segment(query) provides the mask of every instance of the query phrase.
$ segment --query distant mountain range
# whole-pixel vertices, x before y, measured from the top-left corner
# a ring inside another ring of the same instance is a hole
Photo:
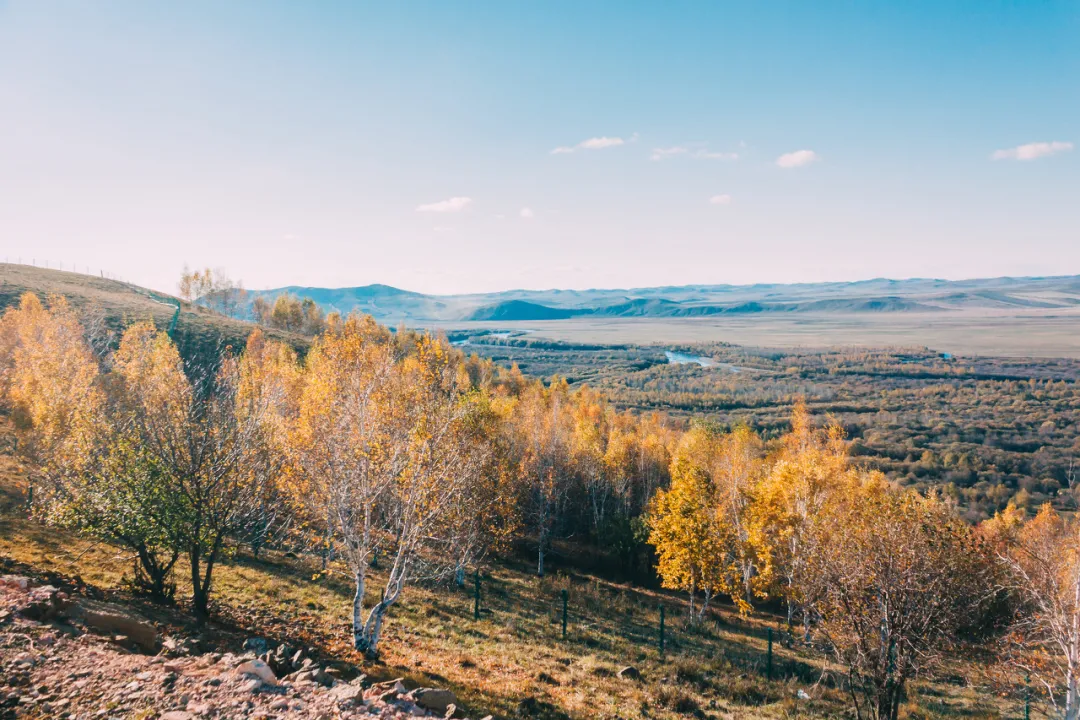
[[[696,285],[627,289],[555,290],[513,290],[493,293],[450,295],[427,295],[379,284],[335,289],[294,286],[251,292],[251,297],[262,296],[271,298],[286,292],[313,299],[325,309],[346,313],[357,309],[387,323],[447,323],[459,321],[507,321],[560,320],[583,316],[660,318],[763,313],[934,313],[978,308],[991,310],[1064,309],[1080,307],[1080,276],[1010,277],[953,281],[929,279],[877,279],[864,281],[796,284]]]

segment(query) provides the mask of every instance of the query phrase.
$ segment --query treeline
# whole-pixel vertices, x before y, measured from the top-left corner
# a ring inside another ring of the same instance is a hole
[[[270,300],[263,296],[256,296],[251,304],[251,318],[258,324],[263,326],[311,336],[318,335],[326,329],[328,323],[337,325],[341,320],[339,313],[330,313],[329,317],[311,297],[300,298],[290,293],[283,293]]]
[[[174,594],[176,567],[189,571],[194,612],[204,618],[212,609],[213,569],[243,543],[256,552],[269,543],[332,553],[327,569],[347,573],[356,586],[351,621],[354,647],[375,655],[387,612],[415,581],[464,577],[465,568],[521,539],[532,543],[541,575],[554,540],[572,535],[631,565],[648,542],[664,585],[689,593],[692,617],[701,618],[716,595],[729,596],[745,613],[769,598],[787,604],[789,624],[802,623],[802,637],[844,667],[857,716],[896,719],[905,686],[965,642],[994,643],[1012,664],[1043,683],[1047,699],[1071,718],[1077,712],[1080,642],[1080,525],[1044,504],[1032,520],[1016,504],[978,526],[962,521],[950,496],[896,488],[879,473],[851,463],[844,429],[835,420],[821,430],[801,404],[784,431],[765,439],[743,425],[729,428],[697,421],[687,429],[663,415],[619,413],[598,392],[556,380],[547,384],[461,353],[437,336],[391,331],[357,314],[328,323],[301,361],[292,348],[253,332],[242,352],[226,354],[213,370],[184,362],[169,336],[145,322],[128,326],[114,351],[95,341],[63,299],[26,296],[0,320],[0,390],[15,421],[32,475],[32,511],[39,519],[128,547],[135,558],[134,582],[160,598]],[[370,568],[375,560],[388,571],[379,601],[364,605]]]
[[[323,332],[328,324],[342,321],[339,313],[327,313],[310,297],[301,298],[291,293],[283,293],[271,298],[259,294],[249,301],[249,292],[245,290],[241,281],[233,280],[224,270],[207,268],[192,271],[185,266],[178,284],[179,296],[189,302],[203,306],[225,316],[253,321],[261,326],[314,337]]]
[[[934,353],[913,350],[852,352],[764,351],[704,345],[686,349],[747,370],[741,372],[670,365],[637,370],[592,368],[589,381],[620,407],[665,411],[681,416],[706,416],[729,425],[744,422],[770,436],[785,425],[795,399],[802,398],[817,412],[834,414],[853,441],[852,453],[886,474],[893,481],[923,492],[939,487],[962,506],[967,521],[975,523],[993,516],[1013,500],[1033,512],[1047,500],[1062,512],[1080,507],[1070,482],[1080,458],[1080,362],[1069,360],[1008,360],[987,358],[946,361]],[[587,353],[578,353],[561,363],[580,372]],[[560,364],[548,358],[544,370],[559,370]]]
[[[33,510],[41,519],[126,545],[137,559],[133,582],[155,596],[167,598],[175,592],[174,568],[182,557],[189,571],[196,615],[209,614],[214,567],[241,542],[257,550],[274,540],[323,549],[346,564],[363,600],[368,567],[376,557],[391,568],[381,603],[353,610],[356,647],[374,652],[384,614],[413,579],[458,576],[487,552],[525,535],[535,542],[539,573],[555,539],[570,536],[604,542],[631,565],[644,546],[635,524],[655,490],[666,483],[670,448],[678,435],[667,417],[618,413],[595,392],[571,390],[565,382],[541,383],[477,358],[466,358],[440,338],[406,331],[391,332],[365,315],[328,323],[301,361],[292,348],[253,332],[242,353],[228,354],[212,367],[185,362],[167,334],[144,322],[128,326],[117,344],[96,344],[63,298],[51,298],[49,308],[29,294],[5,314],[0,329],[0,360],[4,397],[24,438],[18,445],[32,462]]]

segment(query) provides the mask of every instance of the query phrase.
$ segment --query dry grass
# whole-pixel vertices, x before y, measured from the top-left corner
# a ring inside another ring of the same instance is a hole
[[[391,610],[380,662],[362,668],[376,677],[408,676],[416,682],[453,687],[467,707],[505,717],[646,718],[708,717],[750,719],[847,716],[847,700],[839,691],[813,682],[820,677],[820,658],[774,645],[776,681],[764,678],[767,627],[779,621],[773,616],[742,618],[726,609],[717,610],[710,621],[698,627],[685,622],[682,598],[575,572],[562,572],[539,580],[527,572],[528,563],[511,561],[487,568],[482,581],[482,618],[474,622],[471,587],[435,586],[410,588],[402,601]],[[237,645],[245,635],[255,634],[312,648],[320,655],[359,665],[362,661],[348,646],[348,612],[351,589],[342,575],[319,576],[319,559],[276,552],[257,560],[241,552],[221,567],[216,586],[216,623],[201,635],[207,646]],[[122,581],[131,564],[121,550],[38,525],[24,517],[25,479],[10,453],[0,455],[0,557],[34,566],[36,570],[74,576],[123,600],[141,604],[143,610],[178,633],[198,633],[185,619],[183,608],[155,608],[125,594]],[[990,718],[1017,716],[1019,708],[954,677],[953,682],[920,683],[913,688],[904,713],[909,718],[953,717]],[[661,656],[656,645],[660,603],[667,608],[667,652]],[[570,591],[569,636],[562,640],[560,590]],[[640,682],[619,679],[615,673],[625,665],[635,665],[644,676]],[[977,678],[977,668],[958,665],[949,675]],[[795,693],[801,687],[814,698],[796,704]],[[186,593],[183,566],[178,573],[181,594]],[[519,703],[529,697],[526,715],[519,715]]]
[[[103,317],[110,328],[118,330],[133,322],[151,320],[160,328],[167,328],[174,314],[174,304],[180,301],[181,309],[175,340],[185,356],[215,352],[222,346],[242,347],[254,324],[222,316],[206,308],[181,301],[165,293],[160,293],[119,281],[78,273],[0,262],[0,311],[17,302],[24,292],[33,292],[43,299],[50,295],[61,295],[82,312]],[[309,344],[309,339],[290,333],[267,329],[265,334],[301,349]]]

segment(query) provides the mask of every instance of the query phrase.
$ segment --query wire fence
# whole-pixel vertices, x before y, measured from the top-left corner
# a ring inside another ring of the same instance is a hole
[[[6,255],[3,260],[4,264],[20,265],[60,271],[112,280],[126,284],[131,285],[130,281],[114,273],[101,268],[97,268],[88,264],[80,263],[57,261],[44,258]]]
[[[777,696],[809,697],[799,691],[820,683],[837,688],[846,687],[846,676],[835,668],[826,672],[821,649],[806,640],[799,631],[789,631],[778,622],[776,627],[741,621],[719,614],[707,614],[703,620],[691,620],[683,604],[673,598],[658,601],[655,595],[633,589],[607,592],[587,584],[573,583],[565,577],[550,581],[544,578],[536,593],[524,591],[516,582],[477,571],[462,587],[468,597],[472,620],[493,622],[522,616],[538,618],[540,626],[526,629],[534,637],[538,628],[548,642],[565,644],[585,652],[606,651],[614,655],[639,658],[649,657],[671,665],[676,678],[696,662],[718,663],[739,674],[750,674],[770,684]],[[1037,704],[1030,685],[1000,696],[1010,708],[1001,717],[1015,718],[1048,717]]]

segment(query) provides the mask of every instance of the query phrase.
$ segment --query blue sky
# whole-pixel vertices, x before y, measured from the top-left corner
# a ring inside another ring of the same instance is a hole
[[[384,283],[427,292],[487,291],[515,287],[624,287],[675,284],[1080,273],[1080,106],[1080,2],[547,2],[543,3],[49,2],[0,0],[0,257],[96,268],[169,291],[184,264],[223,267],[252,287]]]

